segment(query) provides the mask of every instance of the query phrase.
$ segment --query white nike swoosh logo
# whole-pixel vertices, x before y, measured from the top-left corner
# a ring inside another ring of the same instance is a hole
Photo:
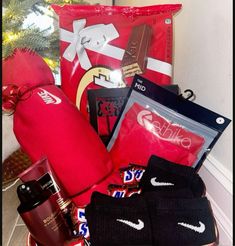
[[[165,182],[157,182],[156,179],[158,178],[154,177],[153,178],[152,177],[150,181],[153,186],[173,186],[174,184],[173,183]]]
[[[59,104],[61,103],[61,99],[58,97],[52,94],[46,90],[41,88],[38,88],[42,91],[40,92],[38,92],[38,96],[39,94],[42,98],[46,103],[47,104],[51,104],[49,103],[55,104]],[[49,99],[48,97],[49,95]]]
[[[200,221],[199,222],[199,226],[196,226],[182,222],[178,222],[177,224],[187,228],[196,231],[194,232],[203,233],[205,230],[205,224]]]
[[[117,221],[125,224],[137,230],[142,230],[144,227],[144,222],[142,220],[138,219],[138,223],[134,223],[130,221],[121,219],[117,219]]]

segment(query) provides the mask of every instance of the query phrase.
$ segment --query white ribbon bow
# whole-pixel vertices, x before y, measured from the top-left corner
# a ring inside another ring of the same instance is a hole
[[[86,23],[86,19],[82,19],[73,21],[73,32],[68,31],[64,29],[60,28],[60,37],[61,41],[70,43],[63,53],[63,57],[67,60],[71,62],[75,59],[76,53],[82,68],[86,70],[91,69],[92,65],[85,49],[90,50],[106,56],[114,58],[120,60],[122,60],[125,50],[108,44],[111,41],[119,37],[119,35],[116,29],[113,24],[98,24],[85,27]],[[153,58],[147,58],[147,69],[149,69],[160,73],[165,74],[171,77],[172,75],[172,65],[166,62],[161,61]]]
[[[99,24],[86,27],[85,28],[86,22],[87,21],[84,19],[73,21],[73,32],[70,32],[64,29],[60,29],[60,39],[63,41],[70,43],[70,44],[63,53],[63,57],[69,61],[72,62],[77,54],[82,68],[86,70],[92,67],[89,58],[87,54],[86,49],[95,51],[99,53],[103,53],[105,48],[107,49],[108,42],[119,37],[119,35],[115,28],[112,24],[104,25],[106,24]]]

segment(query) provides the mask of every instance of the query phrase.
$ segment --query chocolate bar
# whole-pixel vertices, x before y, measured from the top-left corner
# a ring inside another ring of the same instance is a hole
[[[149,25],[143,24],[142,25],[136,26],[133,29],[128,42],[121,64],[122,69],[124,78],[125,77],[130,77],[135,75],[136,74],[143,74],[146,68],[147,58],[147,53],[150,42],[151,36],[151,28]]]

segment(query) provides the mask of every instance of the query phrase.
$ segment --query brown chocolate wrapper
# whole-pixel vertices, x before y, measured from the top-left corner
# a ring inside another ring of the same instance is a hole
[[[150,26],[145,24],[140,24],[142,25],[136,26],[134,27],[128,41],[127,47],[124,54],[123,58],[121,62],[121,65],[124,77],[130,77],[135,75],[133,74],[141,74],[145,72],[147,60],[147,54],[149,46],[151,39],[152,31]]]
[[[119,169],[120,175],[124,184],[129,185],[138,185],[142,177],[145,170],[145,167],[143,166],[131,163],[128,167],[122,168]]]
[[[121,198],[128,197],[129,192],[132,191],[130,192],[137,191],[133,189],[139,189],[138,184],[125,185],[121,185],[111,184],[108,187],[108,191],[110,196],[118,198]]]
[[[146,168],[147,167],[136,164],[131,163],[130,165],[129,163],[129,165],[133,171],[134,172],[135,180],[139,183],[145,171]]]
[[[127,193],[127,197],[130,197],[136,194],[141,194],[142,190],[143,189],[136,187],[132,187],[134,188],[129,188]]]
[[[118,169],[123,182],[123,184],[128,185],[136,185],[137,183],[136,179],[135,178],[135,174],[133,168],[130,166],[127,167]]]

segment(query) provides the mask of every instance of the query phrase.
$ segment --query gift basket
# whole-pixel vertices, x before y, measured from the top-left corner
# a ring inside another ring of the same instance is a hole
[[[56,86],[51,70],[38,54],[17,48],[13,56],[3,61],[3,69],[16,68],[3,75],[3,110],[12,113],[14,118],[14,133],[22,148],[29,157],[32,164],[17,175],[23,183],[16,188],[20,203],[17,210],[29,230],[27,245],[59,246],[66,245],[102,246],[115,245],[203,245],[215,242],[217,235],[216,226],[210,204],[205,194],[206,187],[198,172],[206,157],[230,122],[228,118],[195,103],[184,97],[179,88],[172,80],[173,19],[175,14],[181,9],[181,4],[170,4],[141,7],[66,4],[51,6],[59,17],[61,88]]]

